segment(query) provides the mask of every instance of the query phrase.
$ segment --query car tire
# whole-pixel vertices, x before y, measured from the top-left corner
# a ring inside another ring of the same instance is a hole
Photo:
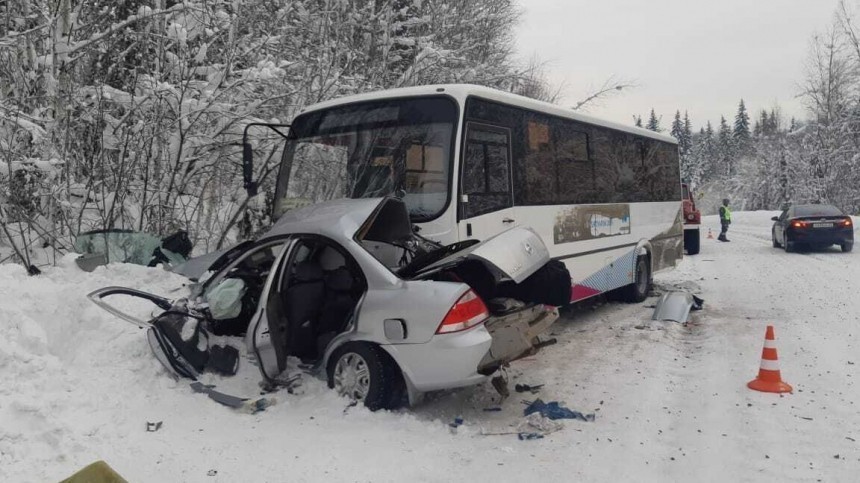
[[[796,242],[793,242],[786,239],[784,246],[784,249],[786,253],[791,253],[796,252]]]
[[[843,252],[851,252],[853,249],[853,242],[846,242],[841,244],[841,248]]]
[[[623,287],[619,291],[619,295],[621,300],[628,303],[640,303],[646,299],[652,287],[652,282],[649,258],[648,256],[639,256],[636,261],[634,277],[634,283]]]
[[[401,406],[405,393],[405,386],[402,373],[390,355],[376,345],[363,342],[350,342],[337,349],[329,360],[327,371],[328,387],[355,401],[362,401],[366,407],[372,411],[383,409],[395,409]]]
[[[700,232],[699,228],[694,230],[684,230],[684,247],[686,250],[688,255],[694,255],[699,254],[700,250]]]

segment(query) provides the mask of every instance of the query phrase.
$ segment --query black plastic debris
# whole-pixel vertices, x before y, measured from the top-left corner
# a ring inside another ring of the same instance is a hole
[[[519,393],[527,392],[531,392],[532,394],[536,394],[544,384],[535,385],[521,384],[515,384],[515,391]]]
[[[149,432],[155,432],[159,430],[162,426],[162,421],[159,421],[155,422],[146,422],[146,431]]]

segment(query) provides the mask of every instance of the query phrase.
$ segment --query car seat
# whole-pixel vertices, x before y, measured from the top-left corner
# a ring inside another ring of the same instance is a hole
[[[318,356],[322,356],[327,345],[335,336],[344,330],[349,316],[354,309],[357,302],[354,292],[355,280],[349,269],[345,267],[340,267],[327,274],[325,281],[325,303],[320,313],[317,336],[317,344]]]
[[[316,349],[315,342],[316,327],[324,300],[325,290],[325,285],[323,281],[323,270],[317,263],[310,261],[304,261],[295,265],[288,281],[289,285],[284,294],[284,308],[290,331],[288,340],[289,354],[303,359],[313,357]]]

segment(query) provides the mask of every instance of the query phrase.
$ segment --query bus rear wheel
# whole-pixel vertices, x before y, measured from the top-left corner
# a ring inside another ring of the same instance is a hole
[[[621,300],[628,303],[638,303],[644,301],[647,297],[652,287],[652,281],[649,260],[647,256],[639,256],[637,258],[633,283],[624,287],[619,290],[619,295]]]

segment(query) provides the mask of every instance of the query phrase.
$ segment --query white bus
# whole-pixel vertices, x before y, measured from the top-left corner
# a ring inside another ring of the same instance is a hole
[[[542,236],[553,257],[565,263],[573,279],[571,302],[620,288],[626,298],[636,302],[645,298],[654,272],[675,265],[683,253],[682,196],[677,142],[671,137],[578,114],[562,107],[479,86],[467,85],[438,85],[388,90],[343,98],[307,107],[295,118],[288,132],[279,131],[287,139],[277,180],[273,219],[291,207],[338,198],[362,198],[394,195],[403,198],[422,236],[445,244],[470,239],[483,239],[517,225],[530,226]],[[249,150],[246,143],[245,186],[255,193]]]

